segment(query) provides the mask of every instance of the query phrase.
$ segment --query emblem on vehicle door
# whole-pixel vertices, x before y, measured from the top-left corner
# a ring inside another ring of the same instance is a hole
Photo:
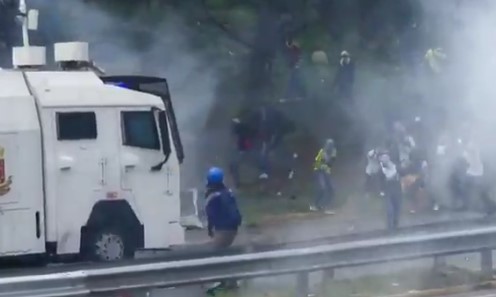
[[[2,196],[6,194],[10,191],[10,187],[12,183],[12,176],[6,176],[5,155],[5,150],[4,148],[0,146],[0,196]]]

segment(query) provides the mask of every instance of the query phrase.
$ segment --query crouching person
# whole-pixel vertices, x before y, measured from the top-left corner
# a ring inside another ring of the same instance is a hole
[[[215,250],[221,250],[230,247],[235,239],[240,225],[242,221],[242,217],[237,204],[236,199],[232,191],[225,186],[224,181],[224,174],[221,168],[214,167],[209,169],[207,176],[206,203],[206,212],[208,224],[208,234],[211,239],[211,243]],[[206,291],[211,295],[215,295],[214,291],[221,288],[232,289],[237,287],[237,281],[226,281]]]

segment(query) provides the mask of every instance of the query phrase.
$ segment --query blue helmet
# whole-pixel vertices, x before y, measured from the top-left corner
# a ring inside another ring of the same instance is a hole
[[[223,183],[224,175],[224,174],[223,170],[217,167],[212,167],[208,170],[207,177],[207,183],[210,184],[218,184]]]

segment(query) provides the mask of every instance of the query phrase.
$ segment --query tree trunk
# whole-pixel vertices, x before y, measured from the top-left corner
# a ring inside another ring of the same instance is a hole
[[[272,71],[272,66],[278,46],[278,28],[276,16],[265,4],[261,9],[259,15],[256,34],[254,40],[253,47],[247,61],[247,80],[245,96],[245,101],[250,103],[259,102],[269,99],[273,94]]]

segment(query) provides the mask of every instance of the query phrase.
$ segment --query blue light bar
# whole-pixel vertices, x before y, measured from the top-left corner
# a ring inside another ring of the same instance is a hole
[[[131,87],[124,82],[108,82],[110,83],[106,83],[108,84],[117,86],[122,88],[131,89]]]

